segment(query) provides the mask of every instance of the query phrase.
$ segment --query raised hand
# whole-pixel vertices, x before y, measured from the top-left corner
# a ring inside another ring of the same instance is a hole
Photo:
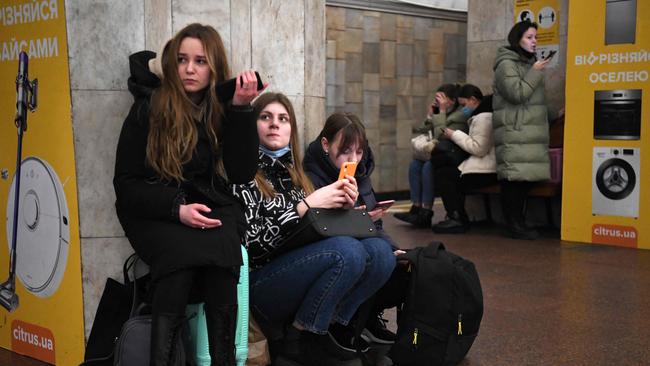
[[[264,88],[257,90],[257,78],[253,70],[245,70],[237,74],[235,92],[232,101],[232,105],[246,105],[251,103],[268,85],[268,83],[264,83]]]

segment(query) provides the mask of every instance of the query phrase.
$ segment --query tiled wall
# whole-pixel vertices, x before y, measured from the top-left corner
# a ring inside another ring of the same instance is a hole
[[[411,160],[410,142],[412,127],[422,123],[426,114],[427,106],[432,99],[435,89],[444,82],[465,82],[466,66],[466,24],[462,22],[339,7],[328,6],[326,10],[327,40],[326,81],[326,111],[328,115],[335,111],[347,111],[359,115],[366,125],[367,133],[376,161],[376,168],[371,179],[377,192],[408,190],[408,166]]]
[[[294,104],[302,137],[306,139],[318,133],[320,125],[308,121],[322,121],[325,113],[325,0],[154,0],[124,1],[102,0],[65,0],[66,9],[72,95],[72,112],[78,185],[85,326],[88,335],[107,276],[121,280],[121,264],[132,250],[116,217],[114,206],[115,198],[112,183],[116,145],[120,129],[133,100],[127,89],[128,54],[145,49],[157,51],[162,43],[187,24],[197,22],[213,25],[223,38],[233,73],[252,66],[271,84],[270,89],[285,92]]]

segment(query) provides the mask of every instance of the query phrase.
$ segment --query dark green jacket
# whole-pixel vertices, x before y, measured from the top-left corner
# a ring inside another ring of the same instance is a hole
[[[550,162],[548,154],[548,145],[549,141],[547,111],[545,100],[544,81],[544,73],[533,68],[534,58],[527,59],[507,47],[500,47],[497,52],[494,68],[495,76],[494,82],[493,113],[493,122],[498,178],[511,181],[537,181],[550,179]]]

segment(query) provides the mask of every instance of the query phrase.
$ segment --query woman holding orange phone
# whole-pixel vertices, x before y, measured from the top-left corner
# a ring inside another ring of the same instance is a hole
[[[374,157],[368,144],[364,126],[356,115],[347,113],[334,113],[327,119],[324,127],[320,134],[309,146],[305,154],[304,164],[305,170],[315,187],[324,187],[336,181],[346,169],[349,177],[351,173],[356,180],[359,194],[357,209],[368,209],[382,240],[398,254],[397,244],[383,230],[381,218],[394,200],[377,202],[371,182],[370,176],[374,168]],[[400,280],[407,276],[401,265],[397,266],[390,278],[378,292],[373,310],[369,317],[362,334],[364,341],[385,344],[392,344],[395,339],[395,334],[386,329],[381,316],[384,309],[393,307],[399,304],[404,295],[402,291],[408,287],[404,285],[405,280]],[[355,170],[351,170],[350,166],[356,166]]]

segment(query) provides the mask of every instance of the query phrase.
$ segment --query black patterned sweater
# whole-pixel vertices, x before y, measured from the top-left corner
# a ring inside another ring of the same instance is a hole
[[[300,221],[300,217],[296,209],[297,204],[305,197],[305,192],[294,185],[288,172],[287,165],[293,164],[290,152],[277,159],[271,157],[259,151],[258,169],[263,171],[267,181],[271,184],[277,193],[272,199],[264,199],[256,181],[252,181],[245,184],[232,185],[232,192],[234,196],[240,199],[245,208],[245,218],[247,223],[246,242],[251,268],[261,267],[265,262],[262,258],[279,248],[281,241]]]

